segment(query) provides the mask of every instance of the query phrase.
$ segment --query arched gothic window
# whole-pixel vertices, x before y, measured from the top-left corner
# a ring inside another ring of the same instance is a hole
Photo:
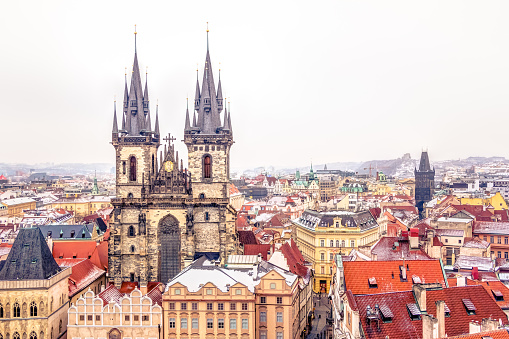
[[[20,339],[20,334],[18,332],[14,332],[13,337],[13,339]]]
[[[136,181],[137,176],[136,173],[136,165],[137,167],[136,161],[136,157],[132,156],[130,158],[130,170],[129,175],[130,181]]]
[[[155,167],[154,154],[152,154],[152,173],[155,173]]]
[[[135,236],[135,231],[133,226],[129,226],[128,233],[129,236],[131,237]]]
[[[212,164],[210,155],[206,155],[203,159],[203,177],[206,178],[211,178],[212,176]]]
[[[20,305],[16,302],[13,306],[13,317],[20,317],[21,311],[20,313],[21,309],[20,311]],[[13,339],[14,337],[14,336],[17,332],[13,335]],[[19,333],[18,336],[19,338]]]
[[[37,339],[37,335],[33,330],[30,334],[30,335],[29,339]]]
[[[62,331],[62,320],[60,320],[59,323],[59,333],[63,332]]]
[[[200,193],[199,197],[200,199],[204,199],[205,197],[204,193]]]
[[[133,253],[135,252],[135,248],[134,245],[131,245],[130,249],[132,254]]]
[[[4,305],[0,304],[0,318],[3,318],[4,316],[4,311],[3,306]],[[2,339],[1,337],[0,339]]]
[[[36,303],[32,301],[30,304],[30,316],[32,317],[36,317],[37,315],[37,307]],[[35,336],[37,335],[33,332],[35,335]]]
[[[336,247],[340,247],[340,241],[338,240],[336,240]]]

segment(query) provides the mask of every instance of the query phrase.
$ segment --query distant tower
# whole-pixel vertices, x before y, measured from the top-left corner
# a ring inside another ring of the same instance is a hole
[[[416,206],[421,214],[424,208],[424,204],[428,202],[433,198],[434,192],[434,185],[435,170],[431,168],[427,151],[423,151],[420,160],[419,169],[415,169],[415,200]]]

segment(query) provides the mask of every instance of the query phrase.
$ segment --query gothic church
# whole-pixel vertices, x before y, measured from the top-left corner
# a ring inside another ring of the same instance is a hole
[[[116,198],[112,201],[114,213],[110,226],[109,255],[109,278],[118,288],[123,281],[138,281],[142,289],[150,280],[166,283],[188,264],[203,254],[217,260],[225,260],[228,255],[237,253],[238,243],[235,227],[235,209],[229,205],[229,183],[230,149],[233,143],[233,135],[230,116],[224,104],[220,77],[216,91],[207,40],[207,49],[202,84],[197,80],[192,124],[188,108],[185,116],[184,141],[188,151],[188,169],[183,168],[183,162],[174,150],[173,137],[161,138],[157,107],[154,127],[152,128],[147,80],[143,90],[136,49],[129,87],[126,75],[121,128],[118,128],[116,106],[113,119],[112,142],[116,152]],[[163,149],[159,150],[162,140],[166,142]],[[224,110],[224,115],[221,123],[221,114]]]

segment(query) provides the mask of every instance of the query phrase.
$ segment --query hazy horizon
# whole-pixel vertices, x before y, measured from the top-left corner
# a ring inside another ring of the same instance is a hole
[[[330,1],[311,3],[300,1],[258,2],[254,5],[234,1],[177,3],[98,2],[12,2],[5,4],[0,27],[4,31],[0,92],[3,125],[1,161],[9,163],[114,163],[114,148],[110,145],[114,95],[121,103],[124,89],[124,66],[131,72],[134,50],[134,23],[138,32],[138,56],[143,74],[147,68],[152,115],[158,100],[161,132],[177,136],[176,148],[181,155],[187,153],[182,142],[187,97],[194,99],[197,62],[201,80],[206,50],[206,22],[209,22],[212,65],[216,81],[220,62],[223,93],[231,102],[231,116],[235,143],[231,152],[232,168],[277,167],[301,167],[311,163],[355,162],[400,158],[406,153],[418,160],[422,148],[428,148],[432,162],[479,155],[509,157],[509,151],[502,141],[503,133],[493,125],[507,125],[509,78],[509,21],[504,17],[509,8],[508,2],[447,1]]]

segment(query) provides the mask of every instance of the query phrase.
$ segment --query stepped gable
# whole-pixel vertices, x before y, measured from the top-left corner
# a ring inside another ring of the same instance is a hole
[[[38,280],[47,279],[58,273],[62,270],[54,259],[50,250],[39,228],[24,228],[20,229],[12,248],[8,256],[4,266],[0,272],[0,280]]]

